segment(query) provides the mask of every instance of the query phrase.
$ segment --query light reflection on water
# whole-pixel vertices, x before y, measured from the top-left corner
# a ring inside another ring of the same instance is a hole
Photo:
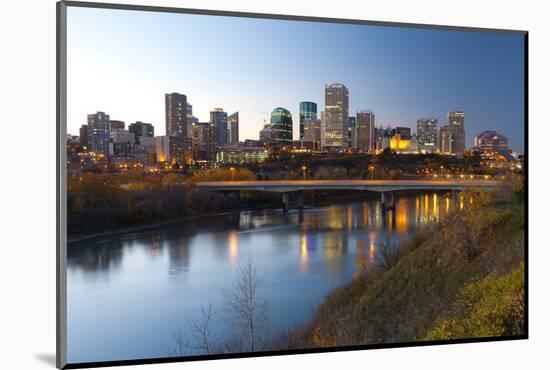
[[[215,335],[220,336],[229,328],[225,325],[222,303],[223,292],[232,288],[238,266],[250,257],[262,278],[261,295],[269,299],[270,315],[270,328],[274,331],[295,326],[308,319],[316,306],[331,289],[349,282],[356,270],[355,259],[356,245],[364,245],[370,262],[375,260],[377,246],[383,238],[398,240],[405,237],[420,225],[436,221],[455,206],[451,195],[430,193],[397,197],[395,211],[383,214],[378,198],[290,212],[286,216],[279,210],[244,212],[177,223],[148,230],[73,243],[69,245],[68,262],[68,357],[70,362],[102,361],[169,356],[169,347],[174,346],[172,331],[181,329],[185,335],[188,318],[197,317],[201,306],[212,302],[217,313]],[[464,199],[457,201],[462,209]]]

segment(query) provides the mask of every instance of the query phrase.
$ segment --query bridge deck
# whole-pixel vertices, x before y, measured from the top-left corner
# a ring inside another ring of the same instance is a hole
[[[461,190],[469,188],[495,189],[500,182],[491,180],[304,180],[282,180],[280,181],[230,181],[208,182],[200,182],[196,184],[198,187],[215,191],[256,191],[287,192],[305,190],[363,190],[377,192],[382,192],[406,190]]]

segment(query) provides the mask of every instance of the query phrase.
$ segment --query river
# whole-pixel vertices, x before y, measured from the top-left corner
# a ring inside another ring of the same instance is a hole
[[[378,197],[336,203],[332,205],[291,211],[285,215],[279,210],[244,212],[180,222],[142,231],[119,234],[70,243],[68,247],[67,292],[68,320],[68,362],[108,361],[165,357],[177,346],[173,334],[181,331],[182,335],[190,339],[188,320],[200,317],[201,307],[211,303],[216,313],[212,335],[220,340],[228,330],[222,296],[234,286],[238,269],[250,258],[261,279],[258,296],[268,300],[270,332],[275,333],[307,322],[316,307],[331,290],[349,282],[356,271],[355,254],[357,245],[366,248],[368,257],[373,261],[380,241],[390,239],[397,241],[412,233],[419,225],[432,222],[453,207],[450,198],[443,194],[426,193],[398,197],[394,221],[389,213],[384,221]]]

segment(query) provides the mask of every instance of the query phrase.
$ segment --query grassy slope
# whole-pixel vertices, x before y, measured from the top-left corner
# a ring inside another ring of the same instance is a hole
[[[333,292],[317,310],[310,323],[298,330],[284,336],[279,344],[282,348],[299,348],[356,345],[360,344],[387,343],[480,336],[493,336],[523,333],[523,298],[524,206],[523,201],[505,201],[493,202],[471,213],[471,219],[465,218],[472,228],[478,231],[479,253],[472,258],[466,258],[459,244],[460,235],[449,231],[454,221],[442,222],[424,235],[415,238],[404,247],[406,249],[396,265],[385,271],[372,271],[356,278],[347,286]]]

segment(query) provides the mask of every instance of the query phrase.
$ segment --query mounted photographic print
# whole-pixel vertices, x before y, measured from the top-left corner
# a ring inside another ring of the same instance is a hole
[[[527,186],[527,32],[336,19],[76,2],[58,2],[58,259],[57,356],[59,368],[119,365],[517,339],[527,339]]]

